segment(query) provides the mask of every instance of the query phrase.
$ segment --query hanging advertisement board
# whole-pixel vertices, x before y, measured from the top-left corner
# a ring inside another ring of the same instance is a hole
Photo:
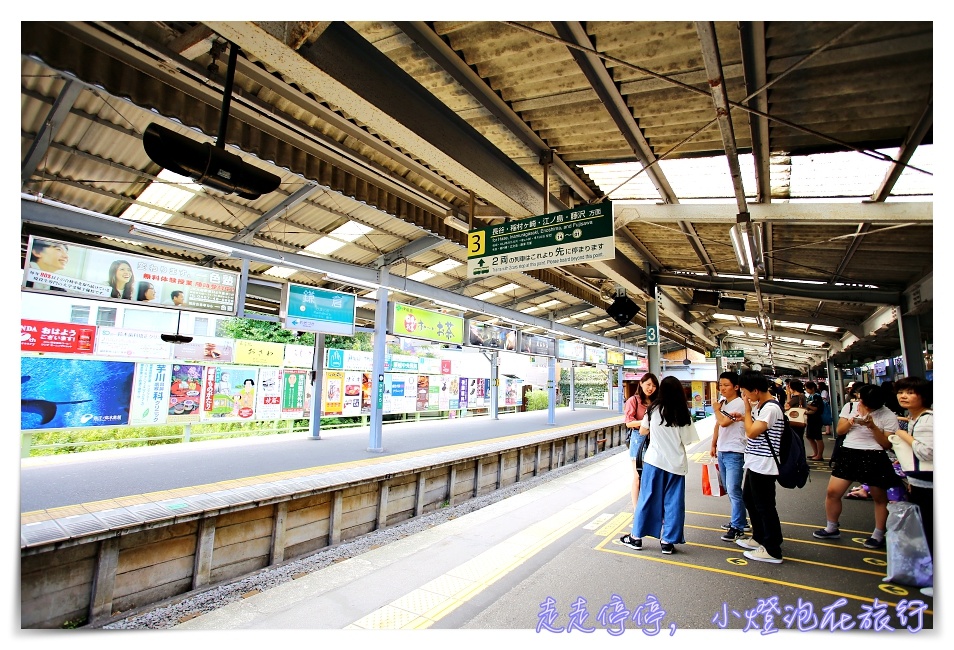
[[[30,236],[21,286],[24,290],[63,295],[71,295],[147,306],[235,315],[240,274],[215,268],[190,265],[51,239]]]
[[[388,331],[394,335],[422,339],[442,343],[464,345],[464,319],[459,317],[398,303],[390,303]]]
[[[512,328],[505,328],[474,320],[467,320],[468,328],[467,345],[477,347],[512,351],[516,351],[516,330]]]

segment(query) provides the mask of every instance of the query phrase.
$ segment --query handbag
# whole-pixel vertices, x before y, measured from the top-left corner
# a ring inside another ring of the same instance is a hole
[[[719,497],[724,496],[728,493],[721,481],[721,477],[717,462],[711,458],[707,463],[703,464],[702,469],[702,491],[704,496],[714,496]]]
[[[785,411],[786,416],[788,417],[789,423],[792,427],[799,428],[804,428],[807,424],[807,409],[802,407],[791,407]]]

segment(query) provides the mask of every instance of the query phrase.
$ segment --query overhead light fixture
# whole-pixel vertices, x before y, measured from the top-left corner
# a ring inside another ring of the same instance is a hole
[[[468,223],[457,217],[452,215],[449,215],[444,218],[445,225],[465,233],[470,233],[470,227]]]
[[[761,242],[762,240],[761,225],[748,220],[748,214],[738,216],[739,221],[730,228],[729,234],[733,249],[741,272],[749,274],[764,270]]]
[[[178,244],[191,249],[210,254],[230,256],[234,255],[234,249],[225,245],[207,241],[199,238],[190,236],[177,231],[164,229],[141,224],[132,224],[129,231],[132,235],[138,233],[167,242]]]

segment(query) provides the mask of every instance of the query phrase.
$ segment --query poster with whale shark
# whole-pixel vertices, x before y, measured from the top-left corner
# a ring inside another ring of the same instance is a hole
[[[21,357],[21,429],[26,430],[129,425],[135,363],[131,362],[43,357]]]

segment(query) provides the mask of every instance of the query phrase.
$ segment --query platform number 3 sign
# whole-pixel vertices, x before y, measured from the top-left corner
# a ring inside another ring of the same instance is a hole
[[[659,345],[658,335],[658,331],[657,327],[653,326],[647,326],[646,331],[646,345]]]

